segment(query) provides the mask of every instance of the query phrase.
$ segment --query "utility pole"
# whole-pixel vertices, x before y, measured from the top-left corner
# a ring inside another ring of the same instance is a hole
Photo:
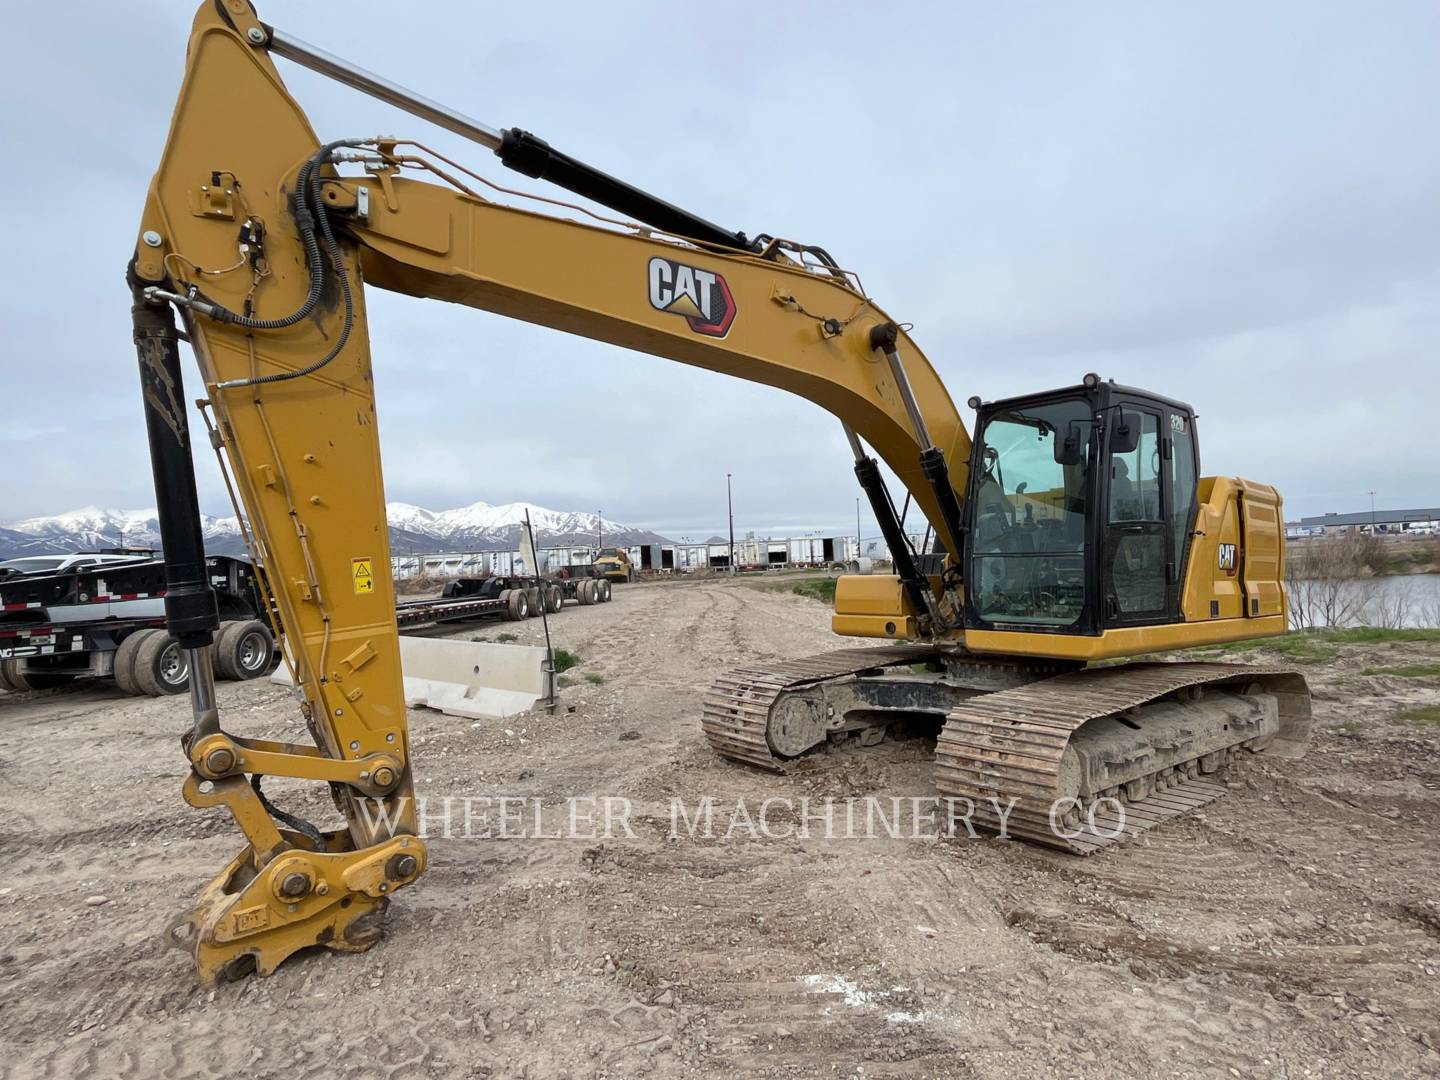
[[[1370,498],[1371,514],[1371,530],[1372,536],[1375,532],[1376,526],[1376,514],[1374,497],[1376,492],[1372,490],[1368,492]]]
[[[598,548],[603,548],[603,511],[597,510],[597,526]]]
[[[860,517],[860,498],[857,496],[856,501],[857,542],[856,555],[857,560],[862,556],[862,545]]]
[[[729,524],[729,571],[732,576],[736,573],[734,542],[733,509],[731,475],[728,471],[726,475],[727,487],[727,512]]]

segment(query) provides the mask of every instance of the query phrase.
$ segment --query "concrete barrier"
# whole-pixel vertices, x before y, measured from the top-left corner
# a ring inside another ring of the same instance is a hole
[[[430,707],[448,715],[474,719],[499,719],[525,712],[547,696],[544,648],[529,646],[403,636],[399,639],[406,705]],[[288,670],[283,664],[270,676],[273,682],[291,686]]]
[[[503,718],[529,710],[546,695],[545,649],[539,647],[401,636],[400,643],[407,706],[424,705],[450,715],[472,718]]]

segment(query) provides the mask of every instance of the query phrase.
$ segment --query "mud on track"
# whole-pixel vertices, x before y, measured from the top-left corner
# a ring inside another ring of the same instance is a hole
[[[736,583],[617,586],[612,604],[568,610],[551,625],[557,643],[585,657],[565,695],[574,712],[477,726],[421,711],[411,712],[420,794],[539,797],[549,822],[573,795],[630,798],[634,838],[588,841],[435,839],[433,870],[390,909],[387,938],[369,954],[299,956],[271,978],[199,992],[186,956],[165,944],[165,926],[234,852],[239,837],[222,814],[193,811],[181,803],[183,701],[126,698],[104,687],[0,697],[0,856],[0,1077],[453,1077],[812,1076],[816,1077],[1440,1076],[1440,728],[1394,723],[1400,709],[1440,702],[1440,680],[1359,675],[1362,666],[1416,662],[1425,646],[1347,647],[1332,665],[1307,669],[1316,691],[1316,746],[1302,762],[1247,760],[1228,775],[1231,795],[1192,817],[1086,861],[999,841],[670,838],[670,799],[712,795],[717,806],[771,797],[929,796],[929,745],[922,737],[890,741],[871,751],[833,749],[778,779],[713,758],[698,731],[700,693],[724,668],[853,645],[828,633],[828,609],[811,600]],[[263,683],[220,684],[222,716],[233,731],[273,738],[298,737],[298,717],[282,689]],[[288,809],[330,823],[325,791],[271,780],[266,792]],[[540,638],[534,622],[470,627],[465,636]]]

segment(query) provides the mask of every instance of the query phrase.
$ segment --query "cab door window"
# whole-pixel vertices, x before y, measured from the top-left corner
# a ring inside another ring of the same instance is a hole
[[[972,480],[973,526],[969,544],[970,572],[967,598],[971,615],[987,623],[1023,624],[1054,631],[1075,624],[1085,610],[1085,547],[1093,424],[1090,405],[1078,398],[1046,402],[994,413],[977,436],[977,466]]]
[[[1171,558],[1162,486],[1162,452],[1159,414],[1127,405],[1116,410],[1108,463],[1108,492],[1104,583],[1110,622],[1148,621],[1164,615],[1169,604],[1167,564]],[[1134,447],[1119,447],[1118,431],[1123,426],[1130,426]]]
[[[1174,565],[1174,579],[1177,584],[1184,579],[1185,555],[1188,542],[1196,523],[1196,507],[1195,503],[1198,471],[1193,419],[1179,413],[1171,413],[1170,418],[1171,454],[1170,458],[1171,534]]]

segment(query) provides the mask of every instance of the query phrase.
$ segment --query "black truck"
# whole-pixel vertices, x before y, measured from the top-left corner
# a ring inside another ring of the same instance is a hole
[[[0,580],[0,690],[40,690],[63,686],[81,677],[111,677],[126,693],[156,696],[180,693],[188,688],[189,672],[185,654],[166,633],[164,611],[165,579],[162,559],[144,557],[91,563],[78,559],[58,573],[13,574]],[[276,647],[268,622],[270,601],[248,559],[212,556],[206,559],[211,585],[215,589],[222,623],[213,648],[216,677],[238,680],[255,678],[271,669]]]

